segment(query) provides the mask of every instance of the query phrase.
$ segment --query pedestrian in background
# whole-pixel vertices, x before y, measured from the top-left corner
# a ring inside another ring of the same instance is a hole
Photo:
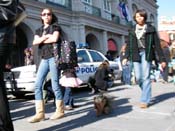
[[[14,131],[14,129],[10,114],[10,110],[8,101],[7,96],[4,79],[3,73],[5,69],[7,60],[11,52],[11,50],[14,44],[16,44],[15,35],[15,30],[16,26],[27,16],[21,15],[21,17],[18,17],[25,9],[23,5],[18,1],[20,0],[1,0],[0,3],[0,10],[1,8],[0,15],[0,62],[1,60],[0,65],[0,131]],[[18,7],[22,7],[19,9],[21,9],[19,13],[18,11]]]
[[[127,85],[131,85],[131,64],[129,60],[125,65],[122,64],[122,82]],[[120,58],[121,64],[122,62],[122,61],[124,58],[126,50],[126,44],[124,44],[121,49],[120,54]]]
[[[155,58],[155,52],[157,52],[161,63],[162,68],[165,68],[166,64],[166,60],[163,54],[162,50],[160,46],[160,41],[156,30],[155,27],[145,21],[147,21],[147,12],[143,9],[139,10],[137,10],[133,17],[136,23],[136,24],[129,32],[128,43],[126,47],[126,52],[124,58],[122,62],[125,65],[129,59],[133,63],[136,79],[136,80],[140,87],[142,91],[141,93],[140,104],[140,108],[146,108],[149,106],[151,98],[151,86],[150,73],[152,60],[156,59]]]
[[[64,109],[63,98],[60,86],[59,85],[59,80],[60,72],[57,67],[54,56],[53,44],[62,42],[61,41],[60,35],[61,37],[61,28],[58,24],[57,18],[53,13],[51,9],[47,8],[46,8],[42,10],[41,14],[42,26],[38,29],[36,31],[34,38],[33,45],[39,45],[39,49],[41,57],[42,58],[38,68],[36,77],[35,86],[35,102],[36,114],[28,120],[31,124],[32,123],[38,122],[45,119],[44,104],[43,95],[43,91],[42,87],[45,79],[48,73],[50,72],[52,88],[55,96],[56,102],[56,109],[55,113],[49,118],[52,120],[58,119],[63,117],[64,115]]]
[[[111,55],[110,51],[107,51],[105,57],[110,61],[114,60],[113,59],[112,55]]]
[[[166,61],[166,65],[167,65],[163,70],[161,67],[160,71],[161,69],[162,80],[163,78],[163,83],[168,83],[169,69],[168,64],[169,64],[171,60],[170,59],[170,52],[168,43],[162,41],[161,43],[161,47],[163,51]]]
[[[76,88],[74,87],[70,87],[70,85],[66,85],[68,86],[62,86],[63,95],[64,105],[64,110],[73,110],[74,106],[74,100],[72,92],[72,88]],[[74,78],[75,80],[77,76],[76,75],[76,71],[73,67],[69,69],[68,68],[64,70],[63,70],[62,74],[65,76],[67,76],[67,81],[66,79],[63,81],[62,82],[68,83],[72,83]],[[61,81],[60,84],[61,86]],[[71,78],[72,76],[72,80]]]
[[[27,48],[24,50],[25,56],[25,60],[24,58],[25,62],[25,65],[33,65],[34,63],[33,59],[32,48]]]
[[[173,39],[172,44],[170,48],[170,55],[172,68],[173,84],[174,83],[175,85],[175,39],[174,41]]]

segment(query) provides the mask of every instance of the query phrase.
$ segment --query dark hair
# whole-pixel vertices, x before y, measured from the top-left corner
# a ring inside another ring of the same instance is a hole
[[[106,64],[110,64],[108,60],[104,60],[103,63],[103,64],[108,63]]]
[[[52,19],[51,24],[58,22],[58,20],[56,16],[53,12],[51,8],[45,8],[41,11],[45,10],[49,10],[52,15]],[[42,24],[43,24],[43,20],[41,19]]]
[[[100,69],[104,68],[108,68],[110,63],[109,62],[108,60],[104,60],[99,66]]]
[[[144,17],[144,21],[146,22],[147,18],[147,12],[143,9],[138,9],[135,13],[133,17],[133,18],[136,22],[136,14],[139,13],[140,15],[140,16]]]

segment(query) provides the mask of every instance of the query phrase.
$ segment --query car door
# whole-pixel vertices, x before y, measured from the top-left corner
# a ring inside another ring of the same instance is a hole
[[[78,50],[77,53],[78,59],[81,58],[81,61],[80,59],[78,63],[79,67],[77,69],[77,76],[82,80],[83,80],[84,83],[87,83],[89,79],[90,76],[93,76],[98,66],[98,64],[96,67],[95,63],[94,63],[90,53],[89,54],[89,50],[87,49],[80,49],[82,50]]]
[[[92,62],[93,60],[94,65],[98,67],[104,60],[107,60],[107,58],[100,52],[92,50],[89,50],[90,55],[92,58]],[[112,69],[116,79],[120,79],[121,75],[121,70],[120,72],[119,67],[117,63],[113,61],[109,61],[110,65],[110,69]]]

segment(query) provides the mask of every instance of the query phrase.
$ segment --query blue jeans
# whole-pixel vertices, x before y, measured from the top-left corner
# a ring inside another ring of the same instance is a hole
[[[73,107],[74,106],[72,94],[71,87],[63,87],[64,89],[64,105],[67,106],[72,106]]]
[[[127,65],[123,65],[122,70],[123,68],[122,75],[122,76],[124,84],[132,85],[131,84],[131,65],[129,64]]]
[[[141,100],[140,101],[144,103],[149,104],[151,97],[151,82],[150,77],[151,63],[145,60],[146,59],[145,56],[145,51],[141,51],[143,52],[140,52],[141,62],[133,62],[134,66],[134,69],[137,83],[138,83],[142,91],[141,98]]]
[[[37,73],[35,85],[35,100],[42,100],[43,98],[43,87],[42,89],[44,81],[45,80],[47,75],[49,72],[50,70],[51,82],[52,87],[56,100],[61,100],[63,99],[61,89],[59,85],[59,80],[60,72],[57,68],[57,66],[56,66],[54,57],[47,59],[42,59],[39,66]]]

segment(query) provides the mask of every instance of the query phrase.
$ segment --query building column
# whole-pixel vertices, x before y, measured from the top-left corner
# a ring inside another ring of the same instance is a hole
[[[70,34],[72,38],[76,43],[77,47],[79,47],[79,44],[82,43],[86,43],[86,39],[85,36],[86,38],[85,33],[85,29],[84,25],[73,25],[75,26],[71,26],[72,30],[72,32]]]
[[[107,31],[103,31],[103,37],[102,35],[103,39],[102,37],[103,42],[102,40],[101,50],[103,54],[107,54],[106,53],[108,50],[108,42]]]
[[[71,29],[72,32],[68,35],[70,35],[69,38],[71,35],[72,38],[75,42],[78,47],[79,41],[78,37],[79,39],[78,34],[79,34],[78,30],[78,26],[76,25],[71,26],[72,30]]]
[[[79,42],[78,44],[82,43],[83,44],[87,43],[86,42],[86,37],[85,26],[84,25],[80,25],[79,28],[79,32],[78,36]]]
[[[125,42],[125,36],[123,35],[122,34],[121,38],[122,46]]]

